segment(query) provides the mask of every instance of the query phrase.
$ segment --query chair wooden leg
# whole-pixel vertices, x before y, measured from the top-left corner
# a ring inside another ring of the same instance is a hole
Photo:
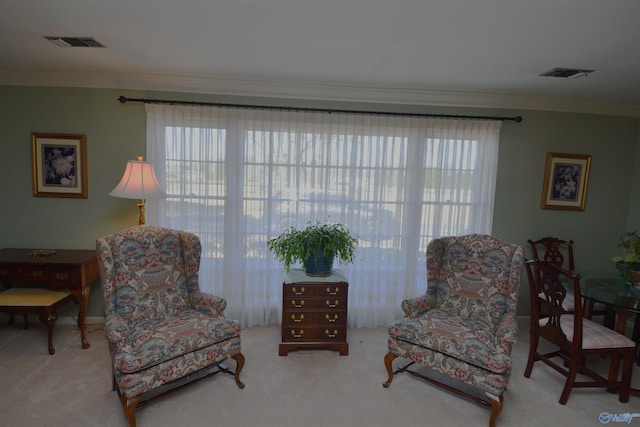
[[[607,306],[605,312],[603,323],[603,325],[610,329],[615,329],[616,317],[616,310],[609,306]]]
[[[498,396],[498,400],[496,400],[494,396],[487,394],[488,400],[491,403],[492,411],[490,416],[489,427],[495,427],[497,419],[501,412],[503,405],[503,395]]]
[[[236,367],[234,377],[236,383],[239,388],[242,389],[246,386],[241,382],[239,378],[241,372],[243,368],[245,361],[245,357],[241,354],[243,353],[239,353],[231,357],[235,360],[236,364]]]
[[[583,317],[587,319],[591,320],[592,318],[593,313],[592,313],[594,305],[593,301],[589,300],[587,300],[583,298]]]
[[[632,333],[632,340],[636,342],[636,347],[635,356],[637,365],[640,366],[640,314],[636,314],[635,316],[634,327]]]
[[[53,335],[54,325],[57,318],[57,312],[53,309],[47,308],[39,311],[39,320],[47,326],[48,344],[48,350],[50,355],[54,355],[55,351],[53,344]]]
[[[627,403],[629,399],[631,383],[631,379],[633,368],[635,353],[635,348],[634,351],[623,357],[623,363],[621,377],[621,383],[619,391],[619,401],[622,403]]]
[[[535,360],[535,355],[537,351],[538,341],[538,335],[532,332],[530,336],[530,343],[529,354],[527,363],[524,375],[526,378],[530,378]]]
[[[24,329],[28,329],[29,324],[28,321],[28,314],[26,313],[23,314],[23,321],[24,319],[23,326]],[[15,324],[15,318],[13,313],[10,313],[9,315],[9,319],[8,324],[11,325]]]
[[[612,355],[611,358],[609,366],[608,381],[612,384],[616,383],[618,380],[620,365],[621,356],[619,355]]]
[[[131,427],[136,427],[135,410],[140,400],[140,396],[135,396],[131,398],[127,398],[123,395],[120,395],[120,398],[123,409],[124,414],[130,426]]]
[[[388,379],[384,384],[383,382],[383,387],[388,388],[390,385],[393,379],[393,374],[392,363],[394,359],[399,357],[391,352],[389,352],[385,355],[384,360],[385,366],[388,373]]]
[[[571,391],[573,387],[578,370],[579,365],[578,361],[574,359],[570,360],[569,367],[565,384],[559,402],[560,404],[565,405],[567,402]]]

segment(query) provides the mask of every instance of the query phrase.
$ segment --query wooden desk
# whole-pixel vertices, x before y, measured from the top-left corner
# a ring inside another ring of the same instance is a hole
[[[69,289],[74,299],[79,305],[79,314],[77,323],[81,333],[82,347],[86,349],[91,346],[86,339],[86,315],[91,283],[99,278],[98,264],[95,250],[55,250],[55,256],[32,257],[34,249],[2,248],[0,252],[0,280],[6,288],[11,286],[11,283],[29,283],[43,285],[50,289]]]

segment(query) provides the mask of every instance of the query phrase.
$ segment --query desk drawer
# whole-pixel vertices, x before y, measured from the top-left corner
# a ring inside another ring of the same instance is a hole
[[[72,287],[73,283],[74,272],[70,269],[64,268],[51,268],[49,272],[49,282],[51,287],[58,288],[65,288]]]
[[[31,268],[12,267],[8,268],[0,268],[0,281],[23,283],[43,283],[49,281],[49,273],[47,267],[35,268]]]

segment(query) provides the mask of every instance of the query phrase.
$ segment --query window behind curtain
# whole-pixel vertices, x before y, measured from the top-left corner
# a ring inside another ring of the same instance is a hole
[[[195,232],[201,237],[203,247],[200,277],[202,290],[223,296],[228,301],[227,316],[241,319],[245,326],[264,325],[281,322],[282,267],[267,250],[266,242],[289,226],[302,227],[309,221],[341,222],[359,237],[360,243],[354,264],[340,265],[349,279],[349,326],[354,327],[375,327],[385,325],[400,315],[400,304],[403,299],[424,293],[426,288],[425,250],[429,241],[436,236],[491,232],[500,121],[436,119],[197,107],[147,105],[148,129],[147,157],[154,165],[168,196],[163,200],[150,201],[148,216],[151,223]]]

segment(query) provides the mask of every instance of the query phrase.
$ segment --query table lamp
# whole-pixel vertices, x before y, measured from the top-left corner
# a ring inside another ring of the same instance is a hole
[[[148,162],[144,162],[142,156],[139,156],[137,161],[132,160],[128,161],[125,171],[119,183],[109,194],[115,197],[133,199],[138,199],[139,217],[139,225],[143,225],[146,223],[145,210],[145,199],[154,198],[162,198],[166,197],[165,193],[160,187],[152,164]]]

